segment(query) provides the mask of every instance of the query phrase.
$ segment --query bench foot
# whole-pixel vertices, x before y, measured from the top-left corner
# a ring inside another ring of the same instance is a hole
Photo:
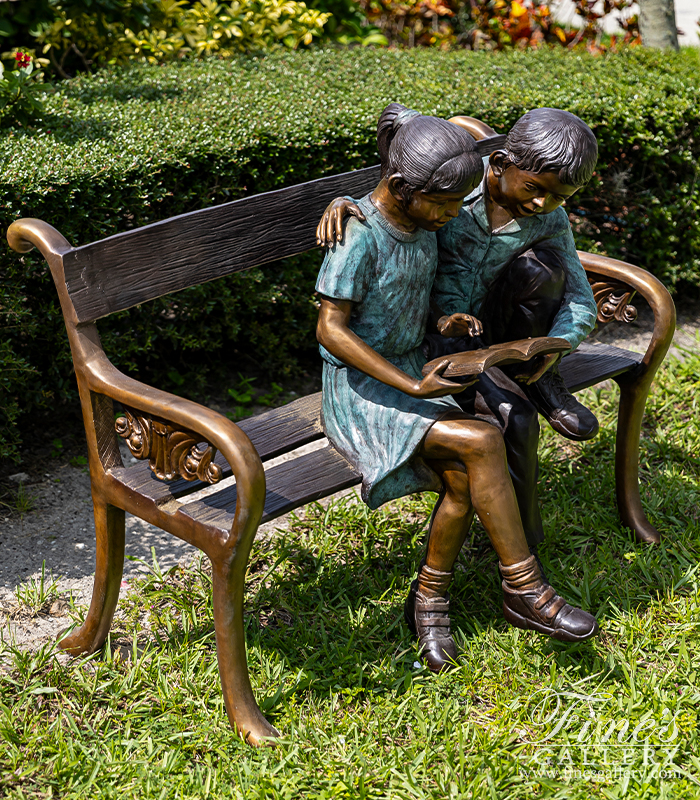
[[[96,569],[91,604],[83,625],[64,638],[59,634],[58,647],[74,655],[93,653],[101,647],[106,639],[111,625],[119,594],[123,571],[125,540],[125,512],[121,509],[97,500],[93,498],[96,535]]]
[[[234,563],[229,565],[212,563],[214,620],[215,626],[218,664],[226,710],[231,724],[247,743],[259,746],[269,743],[281,734],[265,719],[260,711],[254,697],[248,674],[243,616],[243,603],[245,562],[242,573]]]
[[[621,391],[618,418],[615,461],[616,494],[619,512],[623,524],[634,530],[637,541],[645,543],[659,543],[661,539],[660,533],[648,520],[641,503],[638,472],[639,456],[639,442],[644,411],[652,376],[647,376],[635,379],[625,374],[616,379]]]

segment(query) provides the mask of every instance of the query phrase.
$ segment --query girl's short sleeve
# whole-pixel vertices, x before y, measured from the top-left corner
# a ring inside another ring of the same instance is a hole
[[[316,289],[320,294],[333,299],[348,300],[357,303],[362,302],[368,291],[372,266],[376,261],[374,239],[368,225],[353,218],[348,223],[343,241],[333,246],[327,252],[316,283]]]

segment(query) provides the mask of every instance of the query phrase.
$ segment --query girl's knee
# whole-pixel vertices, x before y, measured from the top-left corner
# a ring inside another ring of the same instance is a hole
[[[503,436],[501,432],[496,426],[484,422],[474,431],[473,446],[476,454],[481,456],[500,455],[505,452],[505,446]]]

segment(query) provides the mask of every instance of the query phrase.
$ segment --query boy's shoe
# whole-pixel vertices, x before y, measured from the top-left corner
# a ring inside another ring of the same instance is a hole
[[[566,386],[556,364],[548,370],[535,383],[522,385],[523,391],[538,411],[549,423],[553,429],[569,439],[580,441],[592,438],[598,433],[599,427],[598,420],[592,412],[575,398]]]
[[[516,627],[536,630],[562,641],[576,642],[585,640],[597,634],[599,630],[596,619],[585,611],[567,604],[541,576],[535,557],[531,555],[528,559],[510,566],[499,565],[503,580],[503,611],[508,622]]]

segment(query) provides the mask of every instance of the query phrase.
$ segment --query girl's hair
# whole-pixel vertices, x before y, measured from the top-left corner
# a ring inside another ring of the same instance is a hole
[[[436,117],[424,116],[397,103],[392,103],[385,108],[380,117],[377,130],[377,141],[381,162],[381,173],[383,178],[398,173],[405,179],[401,191],[405,202],[410,201],[410,196],[414,191],[456,193],[469,190],[483,177],[483,162],[476,150],[476,143],[472,136],[457,125]]]
[[[562,183],[578,187],[588,182],[595,168],[598,152],[596,137],[588,125],[572,113],[563,110],[548,108],[536,108],[520,117],[508,134],[505,148],[511,163],[519,169],[535,173],[556,172]]]

